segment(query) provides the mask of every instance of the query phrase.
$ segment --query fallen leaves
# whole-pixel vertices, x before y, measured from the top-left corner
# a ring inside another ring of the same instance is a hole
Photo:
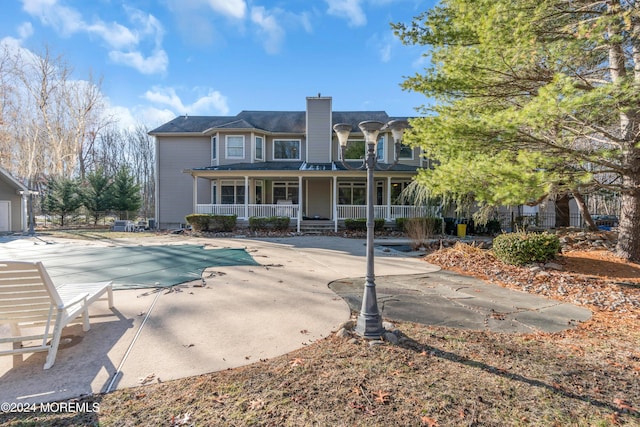
[[[259,410],[265,407],[265,402],[264,400],[259,398],[259,399],[252,400],[249,404],[249,408],[252,410]]]
[[[422,425],[424,425],[428,427],[438,427],[439,425],[437,421],[437,420],[427,416],[423,416],[422,415],[421,420]]]
[[[621,411],[627,411],[631,413],[637,412],[639,411],[635,407],[631,406],[631,404],[625,400],[620,398],[615,398],[613,402]]]
[[[304,359],[298,358],[296,358],[290,361],[290,365],[291,367],[295,367],[300,366],[304,364]]]
[[[375,401],[379,403],[384,404],[388,403],[391,396],[391,394],[383,391],[379,390],[373,393],[375,397]]]

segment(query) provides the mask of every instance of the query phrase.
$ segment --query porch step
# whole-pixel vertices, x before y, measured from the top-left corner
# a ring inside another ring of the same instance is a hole
[[[330,220],[302,220],[300,224],[300,231],[306,233],[317,234],[321,234],[326,232],[330,232],[334,230],[334,222]]]

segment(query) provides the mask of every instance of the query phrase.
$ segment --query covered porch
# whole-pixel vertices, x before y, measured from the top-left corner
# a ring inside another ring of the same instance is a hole
[[[366,177],[363,171],[338,170],[333,164],[311,166],[303,163],[292,170],[270,169],[263,165],[264,169],[232,170],[220,167],[185,171],[193,176],[193,212],[199,214],[236,215],[240,221],[247,221],[252,217],[282,216],[291,218],[294,227],[299,233],[303,222],[312,221],[332,222],[334,232],[347,219],[366,218]],[[399,204],[399,194],[415,174],[414,170],[387,171],[378,173],[375,180],[375,217],[384,219],[390,223],[399,218],[424,216],[428,213],[425,207]]]

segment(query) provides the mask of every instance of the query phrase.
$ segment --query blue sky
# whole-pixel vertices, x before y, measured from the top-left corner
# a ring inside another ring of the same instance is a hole
[[[416,116],[416,108],[428,102],[424,95],[403,91],[400,87],[403,78],[422,71],[426,65],[423,47],[403,46],[390,29],[390,22],[410,22],[412,18],[431,7],[436,0],[73,0],[4,0],[0,23],[0,42],[39,53],[47,46],[54,55],[62,55],[74,71],[74,78],[85,79],[90,73],[103,79],[101,88],[111,110],[117,114],[123,125],[141,123],[154,127],[179,115],[234,115],[243,110],[270,110],[301,111],[305,109],[305,97],[320,94],[333,97],[333,108],[337,111],[384,110],[394,116]]]

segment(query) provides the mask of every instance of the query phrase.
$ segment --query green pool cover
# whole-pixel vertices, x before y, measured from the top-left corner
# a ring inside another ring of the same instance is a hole
[[[105,248],[85,247],[59,248],[59,250],[40,252],[32,259],[42,261],[55,284],[105,281],[112,280],[115,288],[132,288],[167,287],[186,282],[200,279],[203,269],[210,267],[249,265],[260,265],[243,249],[205,249],[201,246],[193,245],[165,245],[160,246],[111,247]]]

